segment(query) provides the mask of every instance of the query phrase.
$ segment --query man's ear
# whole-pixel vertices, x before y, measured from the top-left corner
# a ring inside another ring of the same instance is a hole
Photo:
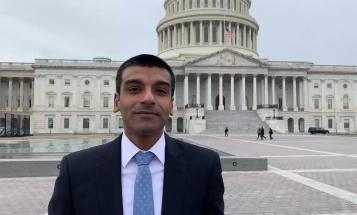
[[[114,98],[114,105],[113,112],[115,113],[119,111],[120,111],[120,95],[117,93],[115,93]]]

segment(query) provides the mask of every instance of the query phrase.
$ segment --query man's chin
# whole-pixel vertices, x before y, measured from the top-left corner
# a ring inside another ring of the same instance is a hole
[[[155,135],[162,132],[163,130],[163,128],[154,128],[151,126],[139,126],[135,128],[137,134],[144,136],[148,136]]]

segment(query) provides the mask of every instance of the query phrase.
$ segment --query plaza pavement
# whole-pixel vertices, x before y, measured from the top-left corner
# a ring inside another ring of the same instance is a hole
[[[201,145],[234,155],[242,157],[268,157],[269,171],[253,172],[223,172],[223,176],[226,190],[224,198],[226,206],[225,213],[231,215],[303,215],[312,214],[357,215],[357,136],[299,135],[275,135],[274,140],[256,140],[256,135],[232,135],[225,137],[221,134],[203,135],[175,135],[193,143]],[[37,177],[33,178],[0,178],[0,215],[36,215],[46,213],[47,204],[52,193],[55,177]]]

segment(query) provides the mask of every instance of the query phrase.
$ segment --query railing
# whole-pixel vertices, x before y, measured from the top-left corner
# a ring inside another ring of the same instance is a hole
[[[279,105],[277,104],[271,104],[267,105],[261,104],[262,105],[257,105],[257,109],[275,109],[273,108],[278,109],[279,107]]]
[[[186,103],[185,108],[204,108],[204,104],[187,104]]]
[[[283,116],[276,116],[270,117],[272,116],[268,116],[264,118],[267,120],[283,120]]]

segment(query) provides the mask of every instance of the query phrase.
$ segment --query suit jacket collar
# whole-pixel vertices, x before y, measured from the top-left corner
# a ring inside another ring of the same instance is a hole
[[[176,142],[176,140],[172,138],[165,134],[166,145],[165,154],[166,152],[165,159],[164,182],[163,192],[162,207],[162,215],[176,215],[181,214],[181,204],[183,200],[183,196],[185,180],[185,161],[183,155],[183,151]]]
[[[99,214],[108,214],[123,215],[122,195],[121,174],[121,139],[122,135],[121,135],[108,144],[107,150],[104,150],[96,168],[96,189],[98,197],[100,212]]]

